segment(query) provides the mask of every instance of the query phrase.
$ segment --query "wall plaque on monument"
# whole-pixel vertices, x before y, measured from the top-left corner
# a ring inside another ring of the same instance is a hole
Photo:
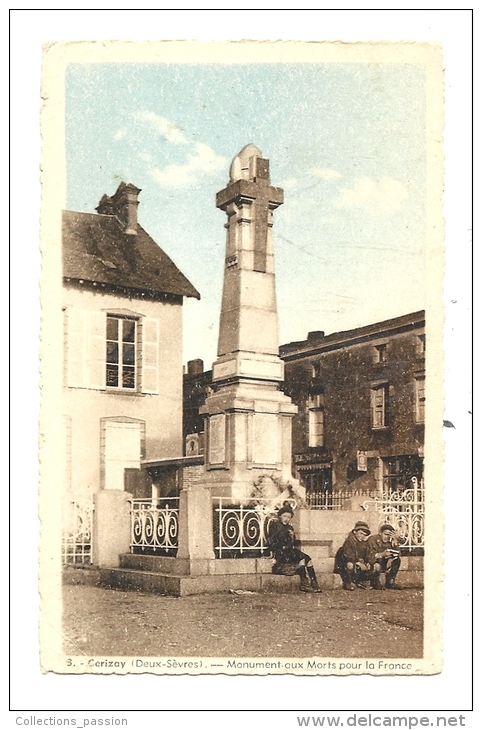
[[[278,414],[260,413],[255,413],[253,417],[253,463],[257,465],[274,466],[279,459],[278,418]]]
[[[226,418],[225,414],[215,414],[209,420],[209,463],[212,465],[224,465],[226,457],[226,441],[225,437],[226,431]]]

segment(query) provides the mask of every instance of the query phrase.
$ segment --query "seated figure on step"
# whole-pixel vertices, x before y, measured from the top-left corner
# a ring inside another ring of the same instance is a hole
[[[296,538],[294,528],[290,523],[294,513],[291,507],[286,504],[279,509],[276,520],[271,521],[269,528],[269,547],[274,558],[273,573],[283,575],[291,575],[298,574],[300,578],[300,591],[321,593],[310,556],[301,551],[301,543]]]
[[[388,523],[381,526],[378,534],[370,536],[367,540],[368,547],[370,551],[369,561],[373,566],[373,572],[372,583],[374,589],[381,590],[384,588],[391,589],[400,589],[395,580],[401,564],[399,543],[396,536],[394,527]],[[383,587],[380,579],[382,573],[385,574],[385,583]]]
[[[344,590],[354,591],[356,587],[365,588],[373,585],[373,566],[370,560],[372,554],[367,540],[371,532],[367,523],[363,521],[358,521],[355,525],[353,529],[348,535],[343,544],[338,550],[335,557],[334,573],[341,575]]]

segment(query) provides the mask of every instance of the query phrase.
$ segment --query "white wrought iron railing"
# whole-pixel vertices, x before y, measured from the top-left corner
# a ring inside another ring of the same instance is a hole
[[[241,557],[260,557],[269,555],[268,533],[270,522],[276,519],[276,513],[272,507],[273,499],[257,499],[255,503],[249,502],[233,504],[232,498],[224,497],[213,497],[214,519],[214,549],[216,558]],[[295,509],[296,505],[295,500],[285,500]]]
[[[157,554],[172,556],[176,556],[178,545],[179,521],[179,498],[173,497],[154,499],[130,499],[131,530],[130,549],[132,553]]]
[[[353,498],[368,499],[376,497],[376,490],[340,490],[330,491],[320,492],[315,491],[306,493],[305,500],[310,509],[319,510],[342,510],[351,508],[351,501]]]
[[[91,498],[67,496],[63,498],[62,513],[62,564],[67,565],[87,565],[92,563],[92,539],[93,503]]]
[[[424,525],[425,509],[424,492],[423,488],[416,487],[383,495],[373,500],[366,500],[363,505],[366,510],[372,505],[381,515],[380,526],[383,522],[391,524],[395,528],[401,547],[411,550],[418,548],[424,548]]]

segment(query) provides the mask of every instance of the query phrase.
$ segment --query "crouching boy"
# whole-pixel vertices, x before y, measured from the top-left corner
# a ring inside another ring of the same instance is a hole
[[[343,544],[337,551],[335,559],[334,573],[341,575],[344,590],[354,591],[356,586],[362,588],[366,587],[366,581],[372,578],[372,565],[370,562],[370,552],[367,539],[371,532],[367,523],[363,521],[358,521],[355,525],[353,529],[348,535]]]
[[[297,573],[300,577],[300,590],[304,592],[321,592],[310,556],[301,551],[301,543],[296,538],[294,528],[290,523],[294,513],[291,507],[285,505],[279,509],[276,520],[271,521],[269,528],[269,546],[275,561],[273,567],[272,572],[276,574],[292,575]]]
[[[380,527],[378,534],[370,536],[367,541],[368,547],[370,552],[369,559],[373,566],[372,587],[381,591],[383,588],[400,590],[400,586],[396,585],[395,580],[401,564],[399,544],[395,532],[395,528],[389,524],[385,524]],[[380,579],[382,573],[385,573],[385,585],[382,586]]]

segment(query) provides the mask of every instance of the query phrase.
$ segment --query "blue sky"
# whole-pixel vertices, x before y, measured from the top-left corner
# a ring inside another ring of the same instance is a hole
[[[66,77],[66,133],[67,209],[93,211],[104,193],[112,194],[121,180],[140,186],[139,221],[201,292],[201,301],[187,300],[184,317],[184,360],[202,357],[209,368],[216,355],[225,241],[225,214],[215,208],[215,193],[227,184],[230,161],[246,143],[254,142],[270,160],[272,184],[285,189],[285,204],[274,213],[274,232],[280,343],[305,338],[309,330],[339,331],[425,308],[425,134],[425,69],[421,66],[399,63],[323,63],[209,64],[91,63],[69,65]]]

